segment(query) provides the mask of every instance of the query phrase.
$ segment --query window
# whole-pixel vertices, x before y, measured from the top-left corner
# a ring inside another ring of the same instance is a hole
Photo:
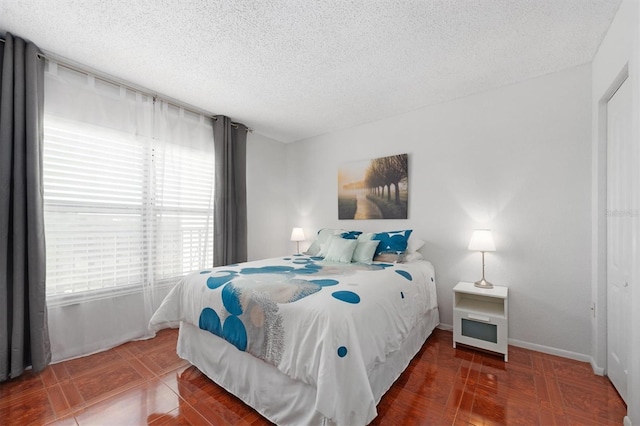
[[[193,270],[209,267],[213,264],[213,191],[214,176],[213,136],[211,119],[84,73],[70,69],[49,61],[45,75],[44,161],[44,206],[47,253],[47,297],[63,301],[136,290],[145,286],[175,283],[179,277]]]

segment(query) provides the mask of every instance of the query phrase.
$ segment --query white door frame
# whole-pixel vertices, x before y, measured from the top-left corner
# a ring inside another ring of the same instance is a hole
[[[593,303],[592,308],[592,366],[596,374],[606,374],[607,349],[607,224],[606,212],[607,206],[606,190],[607,186],[607,104],[615,92],[627,78],[631,84],[633,93],[632,106],[632,137],[634,141],[640,141],[640,63],[634,54],[631,73],[629,61],[623,66],[597,104],[597,117],[593,127],[595,143],[592,147],[592,182],[593,186],[592,213],[592,296]],[[625,426],[640,425],[640,405],[634,401],[640,401],[640,363],[634,360],[640,359],[640,309],[636,308],[640,306],[640,261],[633,272],[635,281],[630,293],[632,307],[628,333],[630,350],[629,356],[628,411],[624,421]],[[640,243],[640,235],[635,235],[636,240]],[[635,159],[640,165],[640,158]]]
[[[625,80],[629,78],[628,64],[625,64],[598,103],[598,110],[597,137],[598,143],[593,152],[593,159],[595,174],[593,178],[596,189],[592,204],[594,214],[593,251],[592,277],[595,281],[592,287],[592,315],[593,325],[592,330],[593,342],[592,346],[593,352],[592,367],[597,374],[605,374],[607,354],[607,254],[607,218],[606,214],[607,206],[607,106],[608,102]]]
[[[607,102],[607,126],[612,123],[611,106],[615,98],[618,103],[617,107],[618,115],[622,109],[623,121],[615,120],[616,126],[623,124],[624,139],[611,133],[611,129],[607,129],[607,282],[607,320],[607,360],[606,373],[609,378],[625,401],[629,401],[628,396],[627,373],[630,361],[629,357],[630,347],[628,342],[631,317],[630,285],[634,278],[632,257],[634,236],[637,232],[637,222],[632,210],[637,209],[637,197],[634,190],[638,188],[637,181],[637,170],[640,163],[635,157],[636,144],[632,141],[632,82],[627,77]],[[617,300],[610,300],[611,295]],[[612,165],[614,170],[608,170]]]
[[[593,255],[592,274],[592,298],[594,302],[592,306],[592,366],[596,374],[606,374],[607,352],[607,213],[607,103],[627,78],[632,85],[632,91],[638,91],[638,86],[635,80],[629,73],[629,63],[627,62],[612,81],[608,89],[598,101],[598,116],[596,125],[594,129],[597,133],[597,145],[593,147],[592,156],[594,174],[592,178],[595,190],[592,203],[593,220],[592,251]],[[630,402],[637,397],[637,391],[632,383],[638,372],[630,372],[629,397]],[[635,116],[639,110],[637,105],[639,97],[634,93],[632,112]],[[634,120],[632,132],[633,136],[636,141],[640,130],[638,123]],[[639,331],[633,324],[631,317],[628,333],[632,336]],[[632,306],[638,306],[635,301],[638,297],[632,293]],[[631,421],[628,415],[625,419],[625,425],[632,425]],[[627,414],[631,414],[632,409],[629,405]],[[634,342],[629,342],[632,347]]]

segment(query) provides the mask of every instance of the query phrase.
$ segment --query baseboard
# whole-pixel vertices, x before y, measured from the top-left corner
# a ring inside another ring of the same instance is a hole
[[[532,350],[548,354],[579,361],[591,363],[593,359],[588,355],[542,345],[526,342],[514,339],[508,339],[508,344],[514,346]]]
[[[561,357],[586,362],[590,364],[595,374],[600,376],[604,375],[604,368],[598,366],[593,358],[588,355],[565,350],[546,346],[522,341],[514,339],[508,339],[508,344],[514,346],[536,351]],[[441,323],[436,328],[447,331],[453,331],[453,326],[451,325]]]
[[[453,327],[452,325],[444,324],[440,323],[436,328],[446,331],[453,331]]]
[[[593,370],[596,375],[604,376],[605,374],[605,369],[602,367],[598,366],[593,358],[594,357],[590,357],[590,363]]]
[[[604,375],[604,369],[596,365],[594,359],[590,355],[578,353],[561,349],[546,346],[522,341],[514,339],[509,339],[508,341],[509,345],[515,346],[561,357],[589,363],[591,366],[595,374],[600,375]]]

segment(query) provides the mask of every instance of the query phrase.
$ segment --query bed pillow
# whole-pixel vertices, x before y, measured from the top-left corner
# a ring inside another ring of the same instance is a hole
[[[368,264],[372,262],[376,249],[380,242],[372,240],[367,240],[363,241],[357,241],[357,245],[352,258],[352,262],[362,263],[366,263]]]
[[[340,236],[344,239],[356,239],[363,233],[360,231],[345,231],[347,232],[343,232]]]
[[[350,263],[357,245],[357,239],[346,239],[333,236],[329,244],[327,253],[324,257],[324,261],[328,261],[344,263]]]
[[[416,261],[423,259],[423,255],[419,252],[410,252],[406,251],[399,254],[395,252],[384,252],[374,257],[373,261],[379,261],[389,263],[408,263]]]
[[[372,240],[375,235],[374,233],[362,233],[357,237],[358,241],[367,241]]]
[[[392,252],[383,252],[375,255],[373,260],[378,262],[393,263],[404,263],[406,259],[405,252],[398,253],[394,251]]]
[[[312,256],[314,256],[318,255],[320,248],[320,244],[316,238],[311,244],[308,249],[304,252],[304,254]]]
[[[408,240],[407,245],[407,249],[405,250],[409,253],[413,253],[416,252],[425,245],[425,241],[422,240],[418,238],[414,235],[412,235]]]
[[[324,242],[320,244],[320,247],[316,255],[321,257],[325,257],[327,254],[332,243],[335,238],[341,238],[336,236],[332,235]]]
[[[395,231],[379,233],[376,233],[372,239],[375,240],[381,241],[376,250],[376,256],[384,252],[404,252],[407,248],[408,240],[413,230],[404,230],[402,231]]]
[[[423,255],[419,252],[415,251],[417,252],[406,252],[406,254],[404,260],[406,263],[415,261],[423,259]]]
[[[322,228],[318,231],[316,240],[314,240],[310,246],[305,253],[305,254],[313,256],[319,255],[323,244],[326,244],[331,236],[338,235],[347,231],[341,229]]]

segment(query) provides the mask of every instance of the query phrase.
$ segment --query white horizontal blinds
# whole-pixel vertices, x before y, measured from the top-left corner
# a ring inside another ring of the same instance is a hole
[[[103,294],[107,291],[139,288],[161,280],[175,279],[194,269],[212,265],[212,227],[213,145],[210,119],[175,108],[167,123],[168,106],[149,97],[121,86],[49,62],[45,76],[44,171],[45,225],[47,249],[47,296]]]
[[[126,144],[118,140],[93,137],[77,129],[69,130],[49,118],[45,124],[44,167],[45,225],[47,248],[47,291],[49,295],[64,294],[115,287],[138,285],[144,281],[145,274],[144,261],[147,249],[145,244],[142,201],[145,197],[145,182],[148,178],[148,171],[142,167],[144,148],[141,144],[133,142]]]

